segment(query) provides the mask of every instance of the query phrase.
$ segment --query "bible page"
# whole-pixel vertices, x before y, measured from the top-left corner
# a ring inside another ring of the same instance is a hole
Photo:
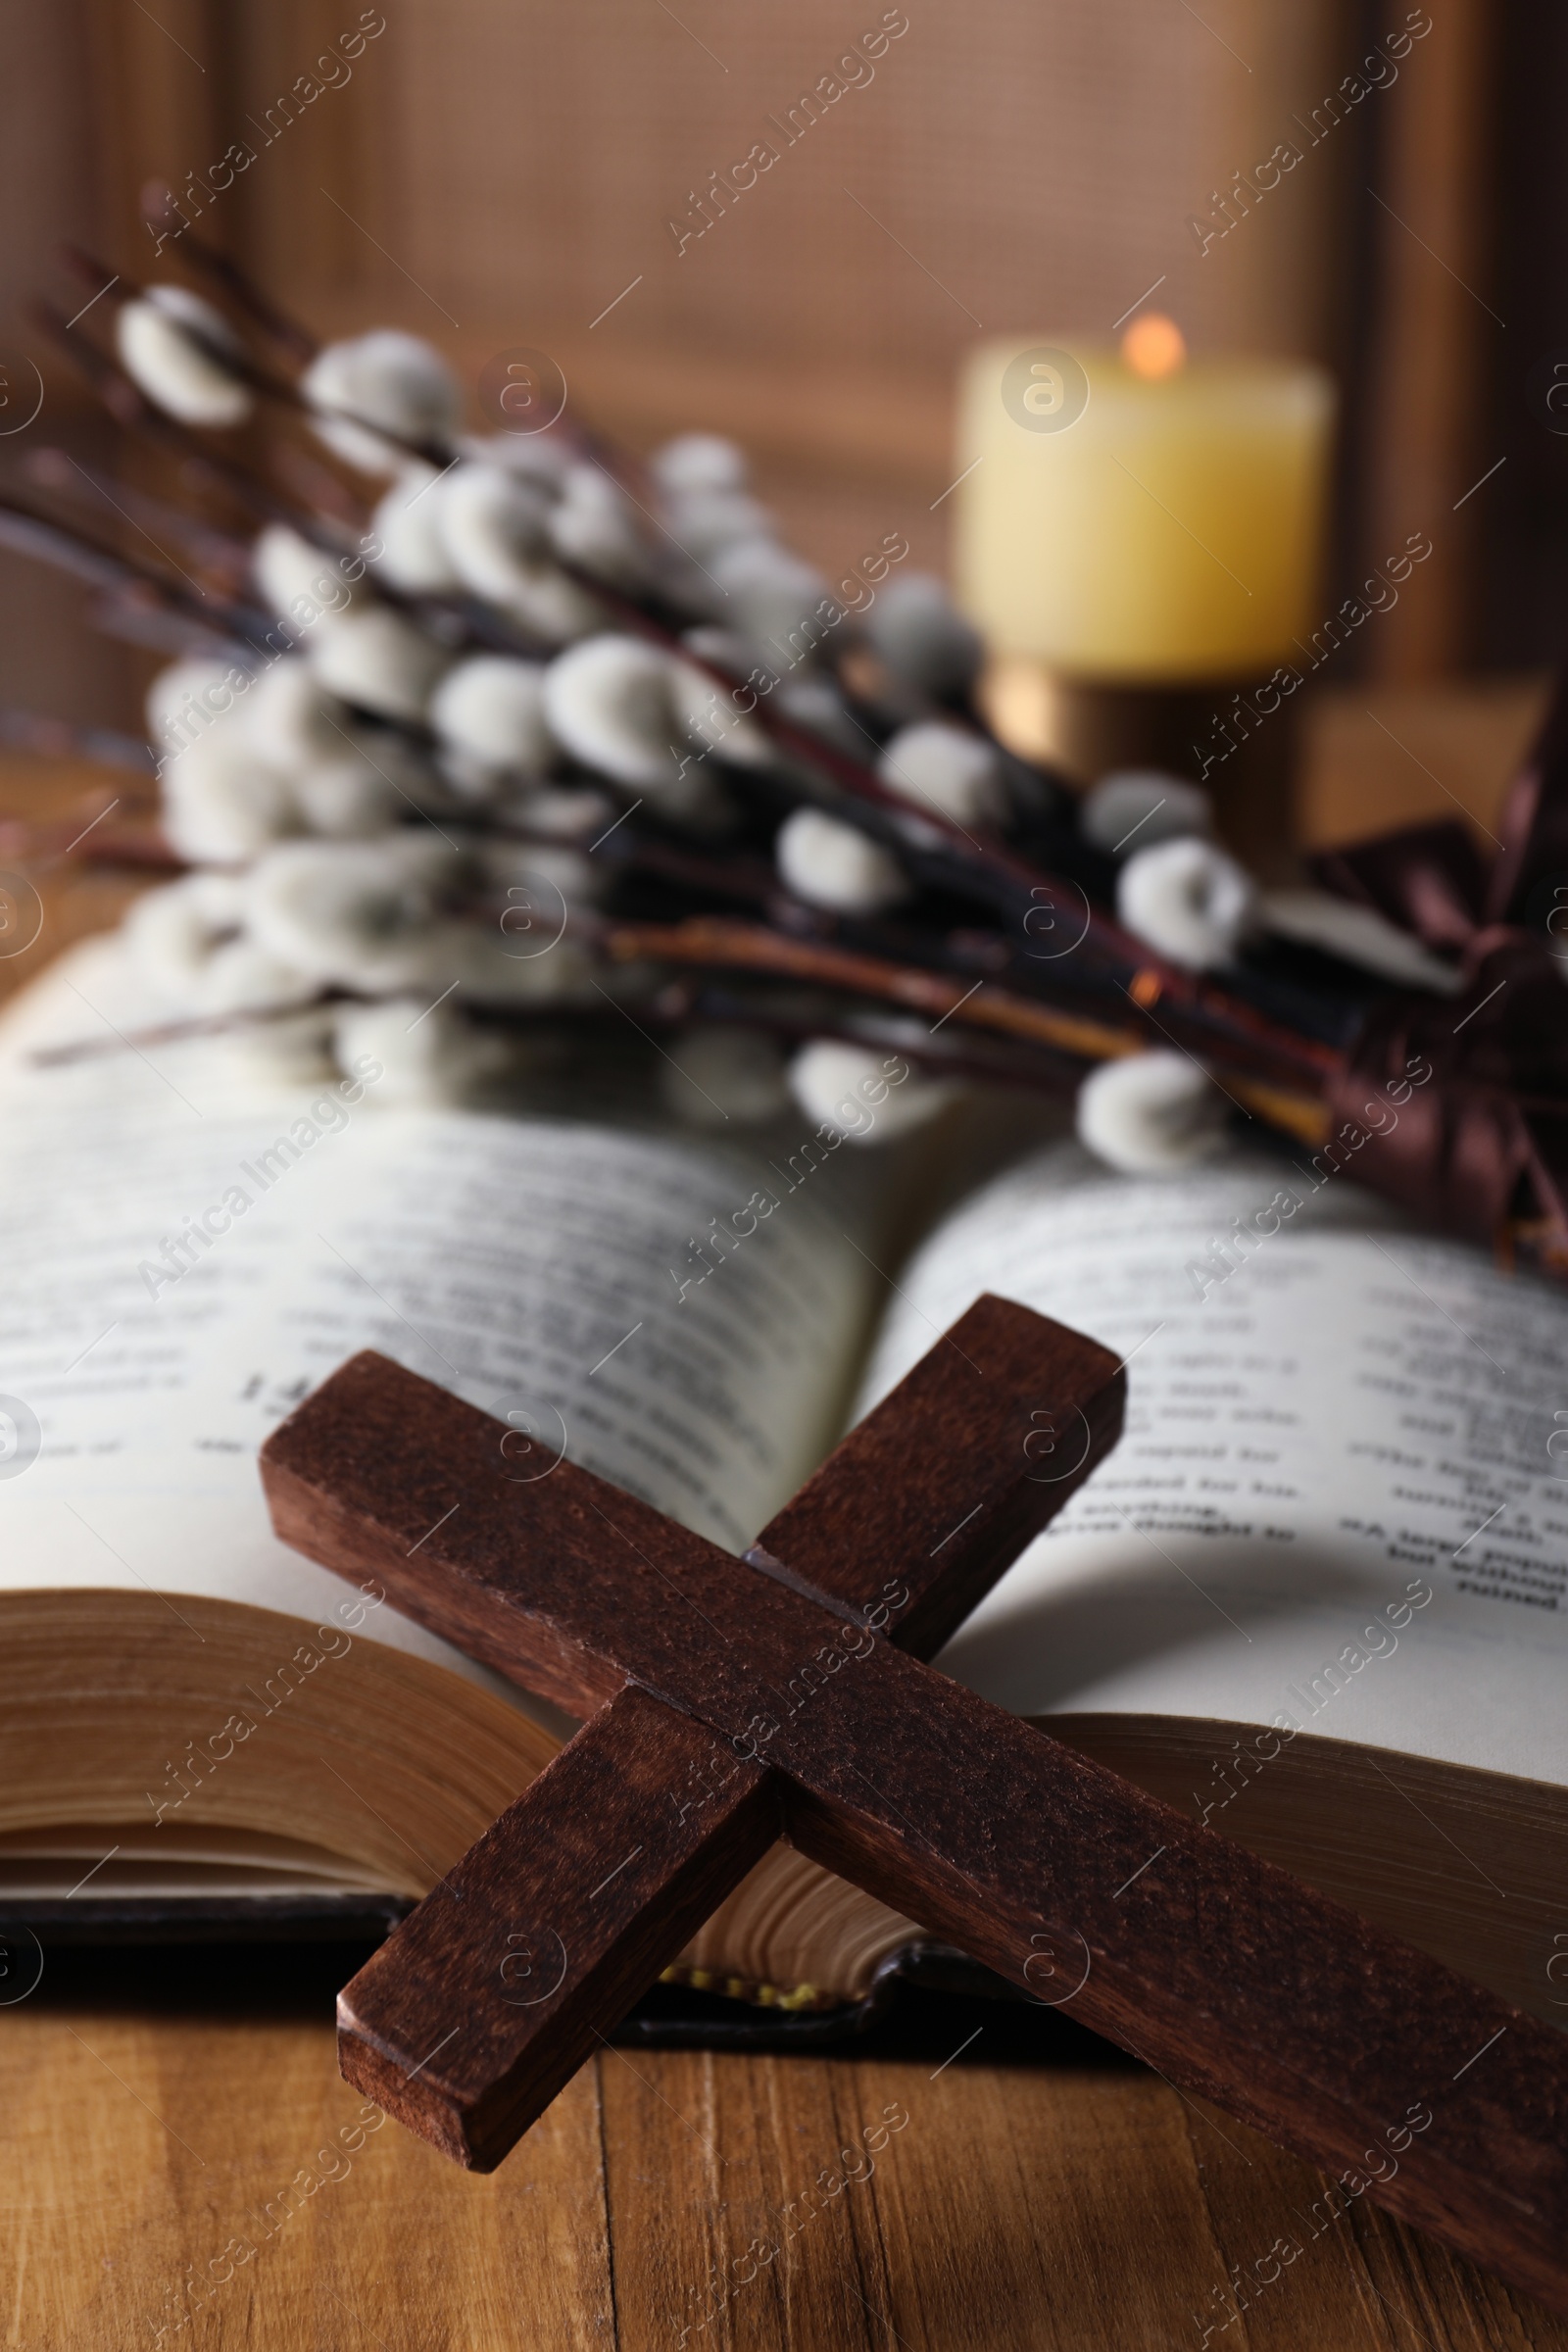
[[[8,1019],[0,1083],[0,1189],[10,1251],[0,1352],[0,1574],[6,1587],[137,1585],[170,1594],[195,1591],[315,1617],[336,1610],[345,1587],[271,1537],[257,1472],[256,1451],[274,1424],[355,1349],[373,1348],[510,1422],[509,1451],[525,1480],[564,1452],[730,1548],[742,1548],[822,1452],[865,1330],[867,1263],[850,1237],[868,1214],[866,1186],[796,1152],[793,1133],[757,1146],[569,1118],[394,1109],[376,1103],[374,1074],[292,1092],[236,1077],[232,1055],[215,1040],[121,1045],[135,1026],[111,942],[69,956]],[[27,1049],[59,1032],[108,1036],[113,1053],[65,1065],[31,1066]],[[456,1652],[386,1608],[365,1630],[477,1675]]]
[[[1467,1247],[1419,1233],[1343,1175],[1324,1181],[1289,1158],[1250,1153],[1166,1181],[1111,1176],[1073,1142],[1046,1147],[947,1218],[900,1278],[859,1403],[866,1410],[984,1290],[1002,1294],[1093,1336],[1125,1359],[1129,1408],[1123,1440],[955,1637],[940,1662],[961,1681],[1019,1714],[1094,1711],[1180,1714],[1257,1724],[1274,1746],[1299,1729],[1551,1781],[1568,1783],[1568,1298],[1538,1280],[1507,1277]],[[1075,1433],[1064,1428],[1040,1447],[1043,1479],[1075,1467]]]

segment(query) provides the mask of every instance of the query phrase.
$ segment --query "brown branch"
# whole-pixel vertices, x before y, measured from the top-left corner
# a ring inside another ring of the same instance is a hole
[[[233,303],[299,365],[308,367],[319,346],[304,326],[273,304],[260,284],[231,258],[208,242],[186,222],[168,240],[178,244],[181,258],[190,263],[194,270],[220,286]],[[139,200],[143,220],[151,228],[164,225],[158,216],[177,207],[170,183],[154,178],[144,183]]]
[[[677,924],[610,922],[605,933],[606,952],[614,962],[644,959],[771,973],[897,1003],[945,1019],[963,1007],[967,1021],[1097,1061],[1144,1050],[1145,1036],[1136,1025],[1103,1022],[1064,1012],[982,981],[965,990],[955,980],[911,966],[897,964],[829,944],[790,938],[760,925],[715,916],[697,916]]]
[[[651,960],[741,971],[763,971],[899,1004],[935,1016],[939,1024],[950,1019],[1096,1062],[1127,1056],[1171,1041],[1136,1021],[1111,1022],[1042,1003],[983,980],[965,989],[944,976],[815,942],[796,940],[749,922],[705,915],[677,924],[608,922],[603,935],[604,951],[612,961]],[[1320,1098],[1276,1069],[1227,1070],[1224,1091],[1272,1124],[1314,1144],[1322,1140],[1328,1118]]]

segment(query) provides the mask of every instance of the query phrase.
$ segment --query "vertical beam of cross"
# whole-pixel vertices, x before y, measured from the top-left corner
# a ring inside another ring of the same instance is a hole
[[[832,1608],[885,1623],[890,1641],[919,1656],[931,1657],[1031,1541],[1075,1493],[1121,1435],[1126,1378],[1110,1351],[1009,1301],[987,1296],[932,1347],[882,1403],[855,1427],[758,1538],[746,1558]]]

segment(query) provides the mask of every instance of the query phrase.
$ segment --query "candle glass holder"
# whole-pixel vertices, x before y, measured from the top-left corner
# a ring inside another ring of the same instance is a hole
[[[1259,879],[1276,884],[1296,873],[1295,777],[1298,720],[1296,694],[1282,690],[1279,671],[1261,680],[1144,684],[1087,679],[1061,674],[1041,662],[1015,658],[994,662],[982,689],[988,716],[1001,738],[1021,755],[1058,765],[1084,790],[1117,769],[1159,769],[1200,784],[1213,800],[1217,836]]]

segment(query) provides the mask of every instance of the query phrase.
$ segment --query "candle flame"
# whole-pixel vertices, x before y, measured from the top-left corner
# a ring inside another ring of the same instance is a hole
[[[1177,372],[1188,355],[1185,339],[1175,321],[1163,314],[1150,313],[1134,320],[1121,339],[1121,356],[1127,367],[1135,373],[1149,380],[1158,380]]]

